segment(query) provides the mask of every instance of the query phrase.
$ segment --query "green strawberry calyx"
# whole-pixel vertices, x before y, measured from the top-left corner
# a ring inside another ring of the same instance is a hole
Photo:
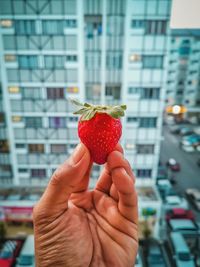
[[[114,106],[108,105],[94,105],[87,103],[85,103],[83,104],[78,101],[74,99],[70,99],[70,100],[75,106],[79,108],[78,110],[73,113],[73,114],[77,114],[82,115],[80,120],[83,121],[87,121],[93,118],[96,113],[105,113],[116,119],[117,119],[125,115],[124,111],[126,110],[127,106],[125,105],[118,105]]]

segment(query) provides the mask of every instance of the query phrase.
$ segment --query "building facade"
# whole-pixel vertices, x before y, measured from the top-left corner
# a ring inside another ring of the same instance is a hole
[[[185,115],[186,118],[195,123],[200,123],[200,58],[200,30],[193,31],[183,30],[171,30],[172,34],[171,39],[169,53],[169,61],[168,76],[166,90],[166,105],[181,105],[186,107],[187,111]]]
[[[34,0],[0,0],[0,28],[1,104],[1,118],[5,123],[0,122],[1,132],[0,170],[4,170],[0,175],[0,184],[28,185],[45,185],[55,168],[71,153],[78,142],[77,129],[78,117],[72,114],[73,106],[67,101],[68,97],[97,104],[114,104],[123,103],[128,105],[126,116],[122,119],[123,127],[123,136],[121,141],[128,159],[137,177],[136,181],[137,187],[154,185],[158,167],[161,137],[162,117],[167,69],[167,61],[166,57],[169,46],[169,19],[171,0],[42,0],[38,1]],[[159,219],[161,204],[153,191],[147,189],[145,194],[156,201],[155,208]],[[93,179],[91,179],[91,188],[95,183],[101,167],[95,165],[93,171]],[[141,206],[148,208],[149,203],[143,196]]]

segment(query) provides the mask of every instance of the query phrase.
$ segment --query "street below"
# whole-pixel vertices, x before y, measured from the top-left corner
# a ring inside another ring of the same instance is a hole
[[[180,144],[181,137],[178,135],[172,134],[169,129],[169,126],[165,125],[163,128],[163,135],[164,139],[161,144],[161,150],[160,159],[163,165],[164,164],[165,164],[169,158],[173,158],[179,163],[180,163],[181,168],[180,172],[169,172],[169,176],[173,175],[176,182],[174,186],[175,190],[183,196],[185,196],[185,190],[189,188],[195,188],[200,189],[200,168],[197,164],[197,161],[200,157],[200,152],[186,152],[181,149]],[[197,221],[200,222],[200,212],[198,212],[192,205],[191,207],[194,211],[195,212]]]

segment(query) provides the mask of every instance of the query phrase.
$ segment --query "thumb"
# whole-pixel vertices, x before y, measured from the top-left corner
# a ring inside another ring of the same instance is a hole
[[[68,160],[67,160],[61,165],[56,170],[53,174],[49,183],[41,199],[38,204],[43,206],[46,210],[56,208],[61,205],[67,207],[66,205],[71,193],[78,192],[82,191],[87,189],[89,181],[89,168],[91,168],[90,155],[88,150],[84,144],[80,143],[75,150]]]

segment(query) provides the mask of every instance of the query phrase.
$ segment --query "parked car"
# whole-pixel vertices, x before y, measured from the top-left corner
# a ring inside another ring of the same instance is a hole
[[[199,190],[195,188],[190,188],[186,190],[186,194],[193,204],[197,209],[198,210],[200,211],[200,190]]]
[[[158,170],[157,179],[166,179],[167,177],[167,171],[166,166],[160,165],[159,167],[158,165]]]
[[[19,253],[22,245],[22,241],[20,240],[14,241],[16,240],[9,240],[5,242],[2,249],[0,253],[0,266],[3,267],[10,267],[14,266],[14,264]]]
[[[191,267],[195,267],[194,258],[191,253],[189,248],[182,234],[177,232],[174,232],[170,233],[170,239],[171,241],[173,254],[175,262],[177,267],[185,267],[183,266]]]
[[[180,171],[180,164],[173,158],[171,158],[167,161],[166,166],[168,167],[173,171]]]
[[[178,195],[176,191],[175,191],[173,187],[172,187],[167,191],[166,196],[177,196]]]
[[[18,259],[17,258],[17,262],[16,267],[20,267],[24,266],[29,267],[34,267],[35,265],[34,248],[34,237],[33,235],[29,235],[26,239],[24,243]]]
[[[186,139],[183,139],[181,142],[182,145],[187,146],[191,145],[194,146],[198,146],[200,143],[200,136],[193,136]]]
[[[190,145],[183,145],[181,146],[182,150],[184,150],[186,152],[194,152],[195,150],[194,146]]]
[[[157,183],[157,187],[159,191],[162,198],[163,200],[165,197],[168,193],[172,187],[172,186],[171,182],[167,179],[158,179],[156,185]]]
[[[183,135],[182,140],[191,140],[191,139],[199,137],[200,135],[193,133],[195,134],[187,135],[189,136],[184,136]]]
[[[191,210],[187,210],[182,208],[173,208],[172,210],[168,210],[166,213],[165,218],[167,222],[172,219],[188,219],[193,220],[195,219],[195,215],[194,214]]]
[[[196,150],[200,152],[200,145],[197,145],[196,148]]]
[[[179,134],[181,129],[183,126],[177,125],[179,126],[175,125],[171,125],[173,126],[169,127],[170,132],[173,134]]]
[[[158,243],[154,242],[156,243],[150,244],[149,249],[149,251],[147,259],[148,267],[166,267],[166,263],[162,252],[161,248]]]
[[[192,129],[187,127],[182,127],[184,128],[180,129],[180,135],[183,136],[190,135],[194,132],[193,131]]]
[[[170,210],[174,208],[180,208],[187,209],[189,208],[188,203],[184,198],[177,195],[178,196],[166,196],[164,205],[165,209],[166,210]]]
[[[168,225],[170,232],[172,231],[176,231],[186,235],[189,234],[194,235],[198,233],[199,229],[195,222],[193,220],[187,219],[171,219],[168,221]]]

